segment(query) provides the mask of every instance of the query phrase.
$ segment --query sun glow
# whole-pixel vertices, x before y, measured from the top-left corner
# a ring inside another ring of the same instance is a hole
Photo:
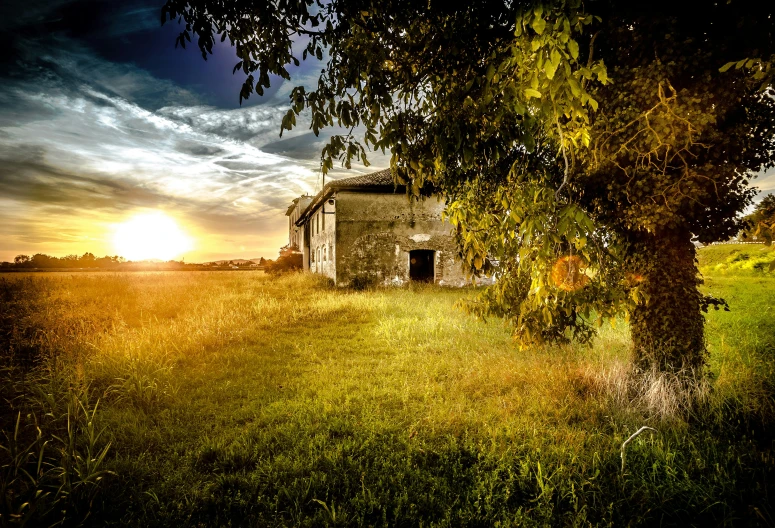
[[[114,236],[114,246],[119,255],[133,261],[150,259],[171,260],[192,249],[193,243],[192,239],[184,233],[173,219],[160,212],[152,212],[138,215],[117,226]]]

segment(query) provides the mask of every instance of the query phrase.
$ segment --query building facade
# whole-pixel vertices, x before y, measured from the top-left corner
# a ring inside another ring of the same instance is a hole
[[[443,202],[437,195],[420,200],[408,198],[404,188],[395,186],[389,170],[329,182],[315,197],[299,197],[285,212],[289,217],[289,242],[296,245],[303,252],[304,269],[327,276],[342,286],[357,284],[402,284],[408,281],[431,282],[444,285],[461,285],[469,283],[463,272],[449,223],[442,221]]]
[[[286,211],[286,216],[288,216],[289,224],[289,246],[294,247],[301,248],[302,234],[296,224],[302,212],[310,203],[313,197],[306,195],[302,196],[293,200],[293,201]]]

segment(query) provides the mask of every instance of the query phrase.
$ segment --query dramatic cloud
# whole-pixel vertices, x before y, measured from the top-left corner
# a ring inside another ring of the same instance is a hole
[[[186,115],[190,107],[166,107],[164,112],[149,111],[121,97],[84,85],[74,88],[37,92],[28,85],[19,85],[10,95],[16,107],[26,109],[14,126],[6,121],[0,141],[0,192],[5,200],[28,205],[30,209],[47,206],[49,214],[72,216],[73,211],[101,211],[108,217],[117,219],[140,208],[161,208],[170,210],[199,232],[219,235],[226,225],[236,247],[221,247],[220,252],[248,250],[270,254],[282,243],[283,232],[278,232],[278,225],[284,225],[283,210],[289,201],[300,194],[314,191],[317,163],[264,152],[256,145],[276,127],[280,109],[269,107],[230,112],[243,127],[229,125],[230,119],[213,110],[201,109],[202,120],[174,119]],[[31,223],[25,230],[3,233],[7,238],[30,241],[51,242],[52,235],[39,233],[41,225]],[[259,247],[253,242],[262,230],[262,222],[275,234],[270,247]],[[208,221],[227,218],[229,223]],[[58,213],[50,209],[55,206],[61,208]]]
[[[287,94],[291,87],[278,83],[271,96],[245,108],[217,108],[195,89],[156,76],[132,64],[110,62],[74,39],[56,33],[43,45],[36,39],[16,41],[16,60],[6,73],[0,94],[0,259],[8,260],[18,253],[113,253],[111,240],[116,224],[143,210],[164,210],[193,235],[198,244],[187,260],[204,260],[226,257],[274,256],[288,236],[284,212],[290,200],[303,193],[313,193],[320,187],[319,152],[327,136],[316,138],[301,119],[298,129],[279,137],[279,124],[287,108]],[[129,33],[145,26],[136,20],[127,27],[99,27],[99,35]],[[296,82],[309,82],[309,67],[299,69]]]

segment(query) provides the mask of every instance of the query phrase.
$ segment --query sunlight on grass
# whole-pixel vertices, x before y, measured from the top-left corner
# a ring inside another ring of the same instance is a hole
[[[655,379],[637,395],[630,384],[629,337],[626,325],[604,326],[593,348],[570,346],[517,350],[508,329],[497,320],[477,321],[454,308],[455,301],[475,291],[424,286],[355,292],[336,288],[307,274],[274,278],[257,273],[158,273],[17,275],[0,279],[6,330],[3,345],[17,359],[2,366],[10,377],[1,391],[14,408],[0,417],[3,431],[11,430],[17,409],[31,415],[55,414],[65,396],[75,391],[99,406],[100,446],[111,445],[104,463],[107,471],[90,514],[98,522],[137,525],[315,525],[336,523],[352,525],[437,524],[648,524],[658,519],[702,519],[716,525],[755,511],[773,515],[757,488],[774,477],[769,425],[773,414],[773,279],[764,276],[744,282],[723,276],[709,278],[706,289],[729,300],[734,311],[708,315],[712,386],[703,408],[662,412],[646,396],[658,398],[669,380]],[[628,446],[628,473],[620,475],[620,444],[642,424],[656,427],[659,433],[640,437]],[[46,428],[56,434],[59,421]]]

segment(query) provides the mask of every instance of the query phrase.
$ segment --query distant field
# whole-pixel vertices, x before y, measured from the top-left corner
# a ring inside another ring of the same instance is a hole
[[[754,272],[769,271],[769,266],[775,259],[775,245],[769,246],[762,244],[720,244],[700,248],[697,253],[701,269],[707,274]]]
[[[626,392],[629,338],[625,324],[604,325],[594,347],[552,347],[520,351],[499,321],[478,322],[454,307],[456,300],[474,291],[431,287],[364,291],[338,290],[311,276],[188,272],[13,275],[0,278],[0,395],[9,403],[0,414],[0,446],[0,489],[8,499],[0,508],[0,527],[15,514],[29,514],[30,526],[59,519],[96,525],[167,526],[375,526],[668,525],[773,524],[775,391],[775,272],[715,267],[733,256],[713,247],[699,250],[708,292],[727,298],[733,311],[708,314],[708,332],[713,378],[700,408],[688,412],[659,398],[658,387],[647,395]],[[620,446],[642,424],[656,427],[628,445],[626,470],[621,472]]]

